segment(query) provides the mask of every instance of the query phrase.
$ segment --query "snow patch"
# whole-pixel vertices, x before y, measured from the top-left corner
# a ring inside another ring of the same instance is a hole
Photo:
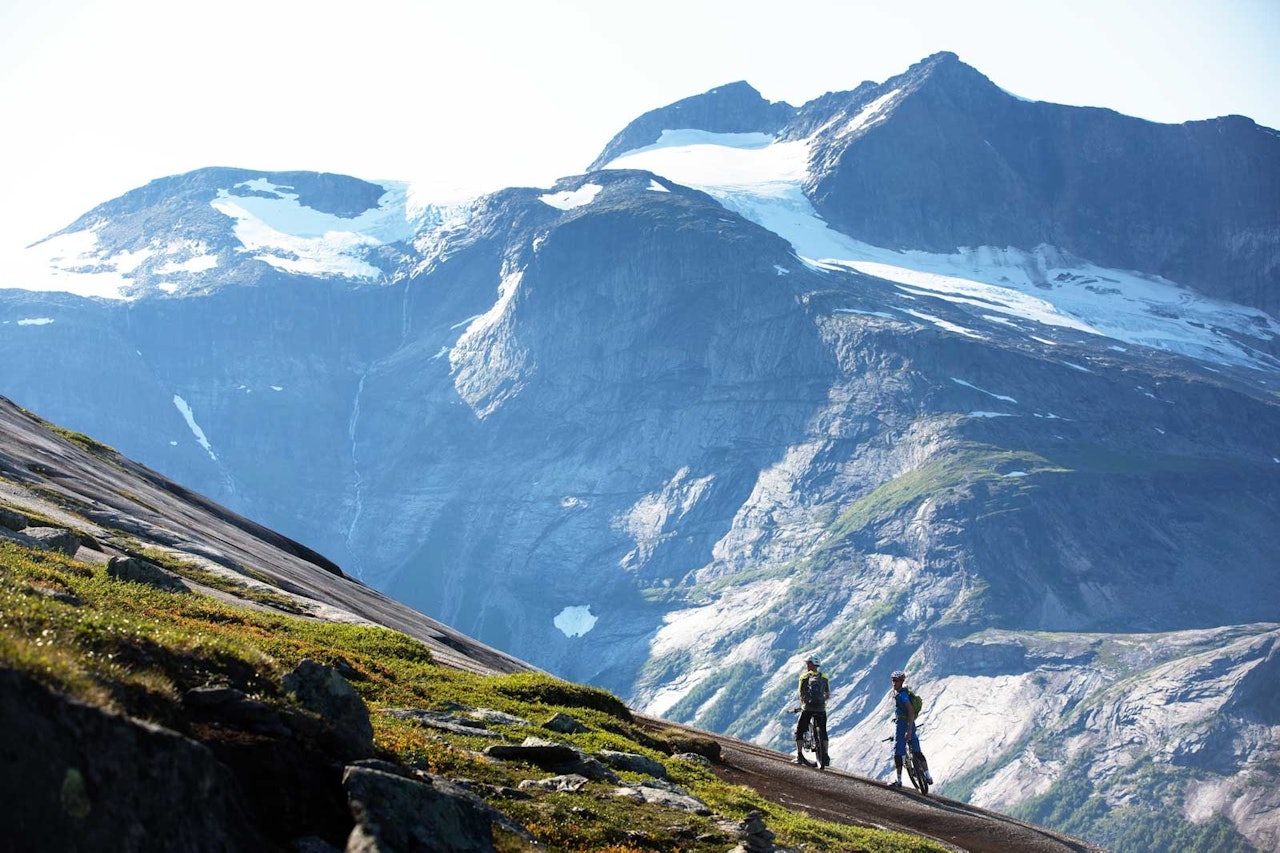
[[[1017,404],[1017,400],[1013,397],[998,394],[988,391],[959,378],[952,377],[952,381],[960,385],[971,389],[1004,402],[1008,402],[1013,404]]]
[[[895,89],[876,99],[866,106],[839,131],[839,136],[844,137],[851,135],[859,131],[864,131],[886,120],[892,114],[888,108],[900,91]]]
[[[212,449],[211,445],[203,431],[196,421],[192,410],[188,403],[180,396],[175,394],[172,401],[182,415],[197,441],[206,451],[213,461],[218,461]]]
[[[591,631],[599,618],[591,614],[589,605],[566,606],[553,620],[554,625],[567,637],[577,637],[582,636]]]
[[[592,183],[588,183],[575,190],[543,195],[538,198],[545,203],[561,210],[568,210],[583,206],[592,202],[598,193],[602,190],[602,186]]]
[[[18,326],[41,326],[51,324],[55,322],[53,318],[29,318],[16,321]]]
[[[966,328],[942,319],[936,316],[915,310],[908,310],[904,312],[910,315],[930,322],[943,330],[952,332],[976,339],[985,340],[985,336]]]
[[[658,192],[670,192],[669,188],[661,184],[657,180],[651,180],[647,190]]]
[[[410,187],[402,183],[387,184],[377,207],[367,210],[357,217],[345,218],[315,210],[300,203],[290,187],[276,186],[262,177],[236,185],[262,194],[245,196],[220,190],[210,206],[234,221],[234,233],[246,252],[278,269],[297,274],[377,280],[383,273],[364,259],[370,251],[386,243],[409,240],[416,232],[419,221],[409,202]]]

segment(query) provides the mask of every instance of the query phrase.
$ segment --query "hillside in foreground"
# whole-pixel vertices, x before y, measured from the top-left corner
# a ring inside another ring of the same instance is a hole
[[[785,807],[740,782],[763,761],[797,774],[767,749],[727,762],[725,752],[752,748],[634,715],[611,693],[554,679],[377,598],[317,555],[187,492],[87,437],[53,427],[5,401],[0,405],[0,701],[0,725],[9,735],[0,795],[14,807],[7,831],[20,849],[152,849],[158,844],[191,849],[399,850],[570,849],[652,850],[821,849],[920,851],[947,849],[929,838],[869,826],[909,827],[913,806],[905,795],[857,782],[892,804],[879,819],[842,800],[838,789],[857,780],[827,773],[808,801],[827,804],[825,821]],[[1032,849],[1088,849],[1084,846],[1024,827]],[[378,624],[375,604],[401,629]],[[972,810],[972,821],[999,822]]]

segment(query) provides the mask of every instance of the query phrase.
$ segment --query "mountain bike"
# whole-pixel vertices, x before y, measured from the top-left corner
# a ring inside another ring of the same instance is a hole
[[[819,747],[819,738],[816,718],[811,717],[809,723],[801,733],[800,748],[807,762],[812,755],[811,764],[819,769],[824,769]],[[788,714],[799,714],[801,710],[800,706],[789,709]]]
[[[903,765],[912,784],[922,795],[928,795],[929,785],[924,768],[919,765],[917,757],[911,745],[911,739],[909,735],[905,740],[905,754],[903,758]],[[894,742],[896,738],[896,733],[885,739],[888,742]],[[916,730],[917,738],[922,726],[917,725]]]

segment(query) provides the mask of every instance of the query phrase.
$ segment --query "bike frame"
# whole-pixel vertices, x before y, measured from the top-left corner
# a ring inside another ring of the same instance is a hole
[[[808,724],[801,733],[801,747],[803,751],[812,754],[814,759],[815,764],[821,765],[821,757],[819,753],[817,721],[811,718]],[[789,709],[788,713],[795,714],[799,714],[801,710],[799,707]]]
[[[924,770],[918,766],[916,755],[912,747],[911,738],[909,734],[905,739],[905,754],[903,758],[903,765],[912,784],[921,794],[928,795],[929,784],[925,776]],[[893,743],[896,739],[896,731],[894,735],[885,740]],[[914,726],[917,737],[922,727]]]

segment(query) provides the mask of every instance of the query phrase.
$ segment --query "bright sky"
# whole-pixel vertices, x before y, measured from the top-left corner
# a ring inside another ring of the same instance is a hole
[[[1028,99],[1107,107],[1152,120],[1174,122],[1237,113],[1280,128],[1280,0],[916,0],[910,3],[854,0],[662,0],[618,4],[589,0],[252,0],[112,0],[0,0],[0,115],[4,116],[0,255],[58,230],[92,207],[156,178],[214,165],[266,170],[311,170],[470,187],[548,186],[559,176],[581,173],[616,131],[645,111],[744,78],[769,98],[799,105],[828,91],[851,89],[864,80],[883,81],[938,50],[951,50],[1003,88]]]

